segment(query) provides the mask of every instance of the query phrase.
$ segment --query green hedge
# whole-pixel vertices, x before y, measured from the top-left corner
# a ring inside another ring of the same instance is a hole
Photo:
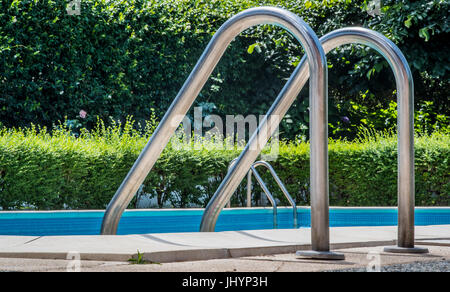
[[[106,127],[101,124],[92,132],[82,131],[80,137],[76,137],[63,128],[48,133],[45,129],[9,130],[3,128],[0,132],[0,206],[4,209],[34,208],[39,209],[103,209],[108,203],[140,152],[153,128],[149,126],[134,131],[129,123],[125,126]],[[396,136],[372,136],[358,142],[330,141],[329,150],[330,204],[345,206],[396,206],[397,172]],[[157,198],[160,207],[167,203],[177,207],[187,207],[193,205],[205,206],[214,193],[225,174],[229,162],[240,153],[239,149],[225,150],[208,150],[207,146],[199,150],[176,149],[169,144],[145,181],[143,191]],[[415,146],[416,160],[416,204],[426,206],[450,205],[450,134],[434,134],[430,136],[417,137]],[[299,205],[309,205],[309,145],[304,143],[295,145],[281,143],[277,160],[271,163]],[[243,182],[233,200],[233,205],[243,205],[245,198],[245,182]],[[283,201],[274,181],[261,170],[274,194]]]
[[[167,109],[214,33],[228,18],[247,8],[263,5],[281,6],[301,16],[321,36],[335,29],[351,25],[359,25],[375,29],[393,39],[405,53],[415,75],[417,109],[423,100],[432,101],[431,120],[437,113],[445,115],[449,113],[446,103],[449,86],[448,69],[449,60],[448,35],[448,1],[436,0],[409,1],[405,0],[384,0],[381,16],[370,16],[364,8],[365,0],[326,0],[322,1],[296,0],[195,0],[109,0],[81,0],[81,15],[68,15],[66,11],[68,0],[2,0],[0,6],[0,122],[9,127],[25,126],[31,123],[49,126],[67,116],[74,126],[93,127],[97,116],[107,121],[110,117],[123,120],[130,114],[138,120],[148,120],[151,108],[155,108],[159,119]],[[301,56],[303,50],[292,37],[281,29],[268,26],[260,26],[246,31],[233,42],[194,105],[203,106],[217,114],[265,114]],[[347,126],[340,121],[340,116],[349,116],[353,126],[359,124],[361,112],[352,113],[348,100],[356,101],[372,108],[386,108],[395,97],[393,75],[382,57],[360,47],[356,50],[348,48],[329,53],[330,122],[336,126],[336,137],[344,133]],[[281,130],[291,138],[308,124],[306,89],[301,98],[288,113],[292,118],[283,120]],[[79,118],[80,109],[87,112],[87,118]]]

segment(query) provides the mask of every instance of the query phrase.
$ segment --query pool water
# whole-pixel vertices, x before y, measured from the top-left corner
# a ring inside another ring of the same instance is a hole
[[[31,235],[35,236],[54,235],[97,235],[99,234],[104,211],[74,211],[12,212],[0,211],[0,235]],[[198,232],[204,209],[162,210],[146,210],[128,210],[124,212],[118,228],[118,234],[170,233],[177,232]],[[330,208],[330,226],[334,227],[343,226],[390,226],[397,225],[397,208]],[[268,229],[273,229],[273,214],[271,208],[255,208],[243,209],[223,209],[216,224],[216,231]],[[415,225],[431,225],[450,224],[450,207],[437,208],[415,208]],[[292,208],[278,208],[278,228],[293,228],[293,215]],[[298,225],[300,227],[310,227],[310,208],[298,207]]]

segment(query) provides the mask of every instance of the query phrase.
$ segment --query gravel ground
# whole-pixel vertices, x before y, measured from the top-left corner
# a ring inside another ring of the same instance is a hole
[[[400,264],[388,265],[380,267],[380,272],[450,272],[450,260],[441,260],[439,261],[413,262],[414,263]],[[368,270],[365,268],[353,268],[351,269],[345,269],[326,271],[329,272],[365,272]]]
[[[132,264],[128,262],[94,261],[80,260],[79,265],[79,271],[86,272],[209,272],[309,272],[334,271],[365,272],[377,262],[380,266],[380,271],[385,272],[450,272],[450,246],[427,246],[430,252],[426,254],[394,254],[384,252],[384,246],[360,247],[336,250],[345,254],[346,259],[342,261],[324,260],[314,260],[299,257],[294,253],[253,256],[247,257],[219,259],[185,262],[176,262],[157,264]],[[72,260],[62,260],[22,258],[0,258],[0,271],[50,272],[59,272],[72,271],[75,266]]]

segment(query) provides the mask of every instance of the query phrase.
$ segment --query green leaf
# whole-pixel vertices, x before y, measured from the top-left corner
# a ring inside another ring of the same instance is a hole
[[[255,49],[258,53],[261,53],[261,49],[259,45],[259,43],[255,43],[251,45],[250,45],[247,50],[248,53],[251,54],[252,54]]]
[[[430,36],[428,32],[428,27],[425,27],[419,30],[419,35],[420,37],[425,39],[425,43],[426,41],[427,43],[430,38]]]
[[[408,28],[410,28],[412,24],[412,18],[411,16],[406,19],[408,20],[405,20],[404,25]]]

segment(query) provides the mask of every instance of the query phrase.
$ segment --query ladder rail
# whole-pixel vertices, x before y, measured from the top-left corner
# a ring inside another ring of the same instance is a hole
[[[275,199],[257,170],[256,171],[256,167],[262,166],[268,169],[274,179],[284,195],[287,199],[293,208],[293,224],[294,228],[297,228],[297,207],[295,201],[291,196],[283,183],[276,173],[272,166],[266,161],[255,161],[252,165],[248,174],[248,179],[250,182],[247,186],[247,195],[250,189],[250,198],[251,198],[251,174],[253,174],[274,208],[274,217],[278,216],[277,215],[277,204]],[[234,158],[230,163],[228,169],[229,170],[238,158]],[[274,226],[278,226],[277,220],[278,219],[274,218]],[[231,207],[231,201],[228,201],[227,206],[228,208]],[[251,203],[250,206],[247,204],[248,207],[251,207]]]
[[[252,173],[255,177],[257,181],[260,185],[267,197],[271,203],[273,207],[273,224],[274,228],[277,228],[278,225],[277,220],[277,204],[275,199],[267,187],[263,180],[254,166],[251,166],[251,171]]]
[[[414,208],[415,204],[414,171],[414,87],[412,75],[407,61],[400,49],[391,41],[380,33],[369,29],[358,27],[350,27],[336,30],[329,33],[320,38],[321,43],[326,53],[340,46],[348,44],[362,44],[373,48],[387,60],[394,74],[397,90],[398,116],[397,120],[398,142],[398,188],[397,192],[398,200],[398,226],[397,245],[400,249],[414,249]],[[328,196],[320,195],[313,191],[314,182],[317,175],[314,171],[316,164],[311,157],[311,236],[312,250],[316,252],[325,252],[329,250],[329,231],[329,227],[323,223],[329,220]],[[310,74],[306,57],[304,56],[295,69],[298,73],[298,87],[302,88],[308,79]],[[293,102],[288,97],[284,97],[287,101],[281,101],[288,109]],[[311,154],[315,148],[311,139]],[[427,252],[426,249],[416,248],[420,252]],[[326,214],[321,214],[319,210],[326,210]],[[310,121],[312,125],[318,121]],[[311,138],[314,133],[311,129]]]
[[[250,183],[248,184],[247,185],[247,207],[251,207],[251,175],[253,174],[260,185],[271,204],[273,208],[273,228],[277,229],[278,225],[277,214],[277,204],[275,199],[270,191],[259,174],[256,170],[254,166],[252,165],[248,174],[247,178],[248,178]],[[237,158],[234,158],[230,163],[228,169],[229,170],[235,162],[236,162]],[[227,204],[227,207],[230,208],[231,206],[231,197]],[[249,206],[248,202],[250,202]]]
[[[271,24],[279,26],[287,30],[299,41],[306,53],[311,74],[310,82],[311,120],[316,129],[312,141],[312,164],[318,169],[312,174],[315,178],[312,192],[317,196],[327,198],[328,191],[327,168],[327,64],[324,51],[314,31],[298,16],[284,9],[273,7],[257,7],[245,10],[232,17],[224,23],[214,35],[200,58],[153,134],[149,140],[106,208],[101,227],[101,234],[116,234],[121,216],[152,168],[201,90],[229,44],[238,34],[250,27],[261,24]],[[220,212],[247,172],[259,153],[261,148],[258,144],[264,144],[274,132],[285,113],[287,102],[279,102],[286,97],[290,100],[294,100],[300,91],[298,70],[295,70],[269,110],[267,116],[261,121],[259,129],[250,139],[236,163],[222,182],[214,196],[217,200],[207,206],[201,225],[201,231],[214,231],[215,223]],[[323,226],[326,233],[328,226]]]
[[[415,197],[414,160],[414,85],[412,73],[405,57],[399,48],[389,39],[380,33],[369,29],[358,27],[349,27],[336,30],[329,33],[320,38],[323,47],[326,53],[337,47],[348,44],[362,44],[370,47],[382,55],[388,62],[394,75],[397,92],[397,156],[398,173],[397,184],[398,212],[398,227],[397,250],[407,249],[422,253],[428,252],[426,248],[414,247],[414,219]]]
[[[278,176],[276,172],[273,168],[268,162],[264,161],[256,161],[253,165],[254,169],[258,166],[262,166],[268,169],[274,179],[284,195],[289,202],[293,209],[293,224],[294,228],[297,228],[297,207],[294,199],[292,198],[287,189],[281,180]]]
[[[292,17],[289,26],[282,26],[297,38],[305,50],[308,68],[311,72],[309,91],[310,95],[311,147],[311,192],[318,203],[311,207],[318,209],[316,213],[324,215],[318,217],[317,223],[320,242],[319,250],[329,250],[328,201],[328,151],[327,144],[328,140],[327,121],[327,65],[322,46],[316,43],[314,33],[308,25],[296,15]],[[298,65],[275,101],[239,156],[236,162],[229,171],[206,207],[200,225],[200,232],[213,232],[220,212],[226,204],[250,168],[251,164],[255,161],[265,144],[275,131],[287,111],[308,79],[301,72]]]

